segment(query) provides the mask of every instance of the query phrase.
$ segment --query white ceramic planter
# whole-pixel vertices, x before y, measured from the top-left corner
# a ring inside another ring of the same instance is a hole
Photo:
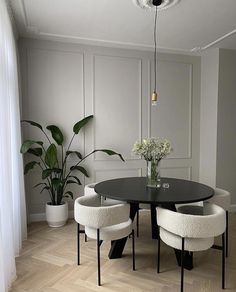
[[[64,226],[68,219],[68,203],[64,201],[62,205],[50,205],[50,203],[47,203],[46,206],[46,219],[50,227],[59,227]]]

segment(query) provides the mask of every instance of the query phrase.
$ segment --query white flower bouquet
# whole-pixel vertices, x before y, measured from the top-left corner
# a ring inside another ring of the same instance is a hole
[[[137,141],[134,145],[132,151],[137,155],[139,155],[144,158],[147,162],[147,186],[151,187],[160,188],[161,186],[161,178],[160,174],[159,165],[160,160],[168,155],[169,155],[172,150],[171,143],[167,139],[153,138],[149,138],[147,139],[143,139],[142,142]]]
[[[155,138],[150,138],[146,139],[143,139],[142,142],[137,141],[134,145],[132,150],[136,155],[140,155],[142,157],[147,161],[153,161],[158,162],[163,158],[170,154],[172,150],[171,143],[167,139]]]

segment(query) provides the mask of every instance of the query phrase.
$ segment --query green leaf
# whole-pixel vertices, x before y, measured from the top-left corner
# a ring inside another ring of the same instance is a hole
[[[54,168],[50,169],[52,168],[46,168],[48,169],[44,169],[42,172],[42,179],[44,179],[51,175],[57,173],[55,174],[61,173],[62,170],[59,168]]]
[[[67,180],[66,184],[79,184],[75,181],[71,180]]]
[[[33,169],[35,165],[40,165],[40,163],[36,161],[32,161],[28,163],[27,163],[24,168],[24,174],[26,174],[30,171],[29,170]]]
[[[45,128],[48,129],[51,133],[53,138],[56,142],[58,145],[62,145],[64,139],[63,135],[61,131],[57,126],[53,125],[50,125]]]
[[[80,186],[81,185],[82,185],[78,177],[74,176],[70,176],[67,178],[74,178]]]
[[[33,188],[35,188],[41,185],[43,185],[47,186],[47,184],[45,183],[39,183],[33,186]]]
[[[63,186],[63,184],[61,180],[62,179],[57,178],[53,178],[52,180],[52,184],[56,190],[60,190],[58,189]]]
[[[46,179],[48,177],[53,173],[53,169],[44,169],[42,172],[42,179]]]
[[[91,116],[88,116],[83,119],[75,124],[73,128],[73,132],[76,134],[78,134],[81,128],[85,126],[90,120],[91,119],[93,118],[93,115],[89,115]]]
[[[50,187],[48,186],[43,187],[45,188],[41,188],[43,189],[39,192],[42,193],[46,188],[46,190],[50,190]]]
[[[94,153],[97,152],[103,152],[109,155],[109,156],[118,155],[119,156],[121,160],[125,162],[125,161],[121,154],[118,153],[112,150],[106,149],[98,149],[93,151]]]
[[[43,130],[42,126],[39,124],[33,121],[29,120],[23,120],[20,122],[25,122],[31,124],[33,126],[37,127],[41,130]]]
[[[53,168],[53,170],[52,168],[53,172],[57,173],[61,173],[62,171],[62,169],[60,168]]]
[[[78,151],[66,151],[66,156],[69,156],[71,154],[76,154],[76,155],[79,159],[83,159],[82,158],[81,152],[80,154]]]
[[[25,153],[30,149],[33,144],[39,144],[41,147],[43,144],[43,142],[39,141],[29,140],[25,140],[27,141],[24,141],[21,147],[20,152],[24,154]]]
[[[82,173],[87,177],[89,177],[89,176],[85,168],[80,166],[72,166],[70,169],[71,171],[76,170],[80,171]]]
[[[72,198],[73,200],[73,193],[71,191],[67,191],[64,195],[64,197],[68,197],[70,196]],[[66,195],[67,193],[69,196]]]
[[[27,152],[28,153],[32,154],[38,157],[41,157],[42,155],[42,148],[36,147],[38,148],[29,148]]]
[[[45,162],[51,169],[56,167],[58,164],[57,153],[57,149],[55,145],[55,144],[52,143],[48,148],[46,152],[45,158]]]

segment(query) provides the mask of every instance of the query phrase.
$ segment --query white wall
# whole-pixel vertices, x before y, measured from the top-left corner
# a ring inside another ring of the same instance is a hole
[[[203,53],[201,60],[201,94],[200,135],[200,173],[199,178],[200,182],[207,184],[215,188],[216,182],[216,158],[217,144],[217,116],[218,94],[218,86],[219,64],[219,49],[210,49]]]
[[[220,66],[219,75],[219,86],[218,109],[218,121],[217,152],[216,179],[216,186],[226,189],[230,191],[232,195],[232,204],[236,207],[236,159],[236,137],[235,133],[236,125],[236,113],[235,111],[236,105],[236,51],[235,50],[220,50],[219,61]]]
[[[200,169],[199,178],[200,182],[216,187],[216,186],[230,191],[232,196],[232,210],[236,210],[236,186],[235,182],[236,172],[236,157],[234,154],[236,147],[235,131],[236,119],[235,111],[236,103],[235,95],[236,89],[236,84],[235,80],[236,72],[236,50],[210,49],[203,53],[201,60],[201,100],[200,143]]]
[[[174,148],[173,154],[162,162],[162,175],[197,180],[199,176],[200,90],[200,57],[169,54],[158,54],[158,89],[160,97],[158,107],[150,107],[150,95],[152,90],[153,76],[152,62],[153,54],[149,52],[61,43],[31,40],[20,40],[20,52],[22,75],[23,105],[23,118],[35,120],[45,125],[53,123],[61,127],[68,139],[71,135],[73,124],[85,115],[94,114],[94,119],[92,123],[74,144],[74,148],[78,147],[82,153],[87,153],[95,148],[111,148],[124,155],[126,162],[124,163],[117,159],[109,158],[101,154],[96,154],[86,162],[91,176],[85,183],[117,177],[145,175],[146,168],[145,162],[132,154],[131,150],[134,142],[148,136],[156,136],[165,137],[171,140]],[[44,204],[47,199],[46,194],[40,194],[32,187],[39,179],[37,171],[26,177],[28,211],[32,219],[40,219],[44,209]],[[30,137],[39,138],[39,132],[24,125],[24,138]],[[77,196],[83,193],[83,187],[77,189]]]

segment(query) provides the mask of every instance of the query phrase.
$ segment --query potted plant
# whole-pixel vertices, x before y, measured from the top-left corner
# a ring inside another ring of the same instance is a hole
[[[69,197],[73,198],[73,192],[68,188],[73,184],[82,185],[77,173],[81,173],[87,177],[89,177],[88,173],[84,166],[81,165],[87,157],[96,152],[103,152],[109,155],[117,155],[124,161],[122,155],[111,150],[107,149],[96,149],[89,153],[83,157],[79,151],[70,149],[74,137],[79,134],[80,130],[94,117],[90,115],[76,123],[73,127],[73,134],[67,148],[64,146],[64,137],[59,127],[52,125],[46,126],[46,128],[51,134],[54,141],[51,140],[43,127],[38,123],[28,120],[23,120],[22,123],[27,123],[34,127],[36,127],[42,131],[45,136],[47,143],[42,141],[30,140],[25,140],[21,146],[20,152],[23,154],[28,154],[32,155],[37,159],[26,163],[24,170],[24,174],[26,174],[35,167],[38,167],[41,171],[42,181],[35,185],[34,187],[41,187],[41,194],[45,189],[49,194],[50,198],[50,202],[47,202],[46,207],[46,216],[49,226],[56,227],[63,226],[66,222],[68,218],[68,206],[64,198]],[[69,155],[74,155],[76,159],[73,166],[68,167],[67,163]]]

